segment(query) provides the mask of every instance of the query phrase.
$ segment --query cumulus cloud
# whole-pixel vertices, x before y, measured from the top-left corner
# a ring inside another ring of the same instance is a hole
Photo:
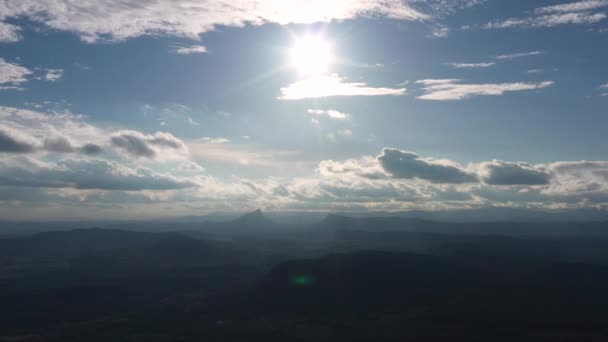
[[[83,153],[87,155],[97,155],[102,153],[103,152],[103,148],[100,146],[96,144],[90,143],[88,143],[81,147],[82,154]]]
[[[6,61],[2,58],[0,58],[0,89],[21,89],[21,85],[27,81],[27,76],[33,73],[28,69],[17,64],[14,64]]]
[[[180,179],[142,167],[130,168],[115,161],[71,159],[64,160],[57,163],[49,163],[26,156],[17,156],[13,157],[0,159],[0,186],[23,187],[95,189],[133,191],[140,190],[160,190],[181,189],[196,186],[193,182]]]
[[[608,2],[604,0],[585,0],[581,1],[547,6],[538,8],[534,10],[532,15],[524,17],[515,18],[511,18],[504,20],[491,22],[485,25],[484,28],[491,29],[497,29],[517,27],[530,27],[534,28],[543,27],[551,27],[568,24],[594,24],[603,20],[608,17],[605,13],[593,11],[608,6]]]
[[[285,100],[295,100],[311,98],[317,98],[343,96],[384,96],[391,95],[396,96],[405,94],[407,89],[403,88],[371,87],[365,83],[357,82],[348,82],[337,75],[324,75],[297,81],[285,87],[281,88],[281,94],[279,98]]]
[[[318,166],[317,171],[321,176],[326,178],[335,177],[345,178],[360,177],[374,179],[386,179],[388,176],[376,158],[372,157],[363,157],[359,159],[351,159],[339,162],[340,161],[327,160],[321,161]]]
[[[114,133],[110,139],[112,145],[122,151],[132,156],[152,159],[157,158],[168,159],[176,156],[188,154],[188,149],[182,140],[177,138],[169,133],[163,132],[159,132],[149,135],[136,131],[129,130]]]
[[[541,167],[536,167],[527,163],[519,162],[509,162],[494,160],[494,161],[481,163],[480,168],[481,177],[486,184],[495,185],[545,185],[550,183],[552,175],[549,171]]]
[[[72,143],[69,138],[57,132],[54,134],[46,138],[43,143],[44,147],[47,151],[63,153],[69,153],[74,152],[74,148]]]
[[[461,100],[476,96],[489,95],[495,96],[502,95],[507,92],[543,89],[554,84],[554,81],[549,81],[533,83],[527,82],[488,84],[462,84],[458,79],[429,79],[427,80],[420,80],[416,82],[423,85],[424,95],[418,96],[419,99],[426,100],[444,101],[455,100]]]
[[[52,29],[73,32],[86,42],[109,41],[118,41],[140,36],[161,34],[198,39],[200,34],[213,30],[218,26],[242,26],[246,24],[259,25],[269,22],[279,24],[325,22],[363,17],[379,16],[402,20],[417,21],[427,20],[437,15],[451,12],[459,8],[473,5],[483,1],[461,0],[381,0],[377,1],[357,0],[339,0],[328,2],[324,0],[285,0],[277,1],[255,0],[251,1],[205,0],[195,2],[183,0],[161,0],[148,2],[144,5],[135,0],[110,0],[104,1],[82,0],[62,0],[52,1],[22,0],[18,1],[4,0],[0,4],[0,19],[25,17],[36,22],[42,23]],[[14,36],[17,29],[8,27],[6,36],[11,41],[19,38]]]
[[[38,148],[40,144],[38,140],[31,136],[23,132],[13,128],[2,125],[0,125],[0,152],[11,153],[29,153],[34,151]]]
[[[476,175],[468,171],[458,164],[450,160],[427,158],[422,157],[415,153],[411,152],[394,149],[385,148],[382,152],[378,159],[384,170],[395,178],[411,179],[416,178],[436,183],[468,183],[477,181]]]

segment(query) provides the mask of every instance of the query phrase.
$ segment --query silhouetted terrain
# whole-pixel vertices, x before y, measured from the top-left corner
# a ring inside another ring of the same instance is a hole
[[[6,232],[0,239],[0,341],[428,341],[608,341],[608,225],[603,222],[448,222],[399,217],[354,218],[332,214],[315,223],[277,223],[259,211],[223,222],[177,223],[168,232],[132,223],[123,229],[83,228],[15,235]]]

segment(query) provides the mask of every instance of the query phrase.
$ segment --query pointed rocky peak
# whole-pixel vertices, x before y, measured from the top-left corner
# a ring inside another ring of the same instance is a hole
[[[269,222],[270,222],[265,216],[261,209],[258,209],[254,211],[249,213],[244,214],[234,221],[240,223],[245,224],[265,224]]]

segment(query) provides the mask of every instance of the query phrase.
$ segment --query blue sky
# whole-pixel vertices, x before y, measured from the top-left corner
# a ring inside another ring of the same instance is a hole
[[[0,216],[5,219],[133,218],[188,215],[219,211],[242,211],[260,207],[269,210],[362,211],[424,209],[432,210],[505,206],[548,209],[605,208],[608,197],[607,105],[608,101],[608,1],[441,0],[241,1],[59,1],[0,0]]]

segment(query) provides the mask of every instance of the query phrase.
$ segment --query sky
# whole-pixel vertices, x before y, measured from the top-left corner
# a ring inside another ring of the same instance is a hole
[[[608,0],[334,0],[145,0],[0,0],[0,220],[126,219],[172,217],[226,211],[242,212],[259,208],[271,211],[361,211],[443,210],[492,207],[551,209],[608,208]]]

